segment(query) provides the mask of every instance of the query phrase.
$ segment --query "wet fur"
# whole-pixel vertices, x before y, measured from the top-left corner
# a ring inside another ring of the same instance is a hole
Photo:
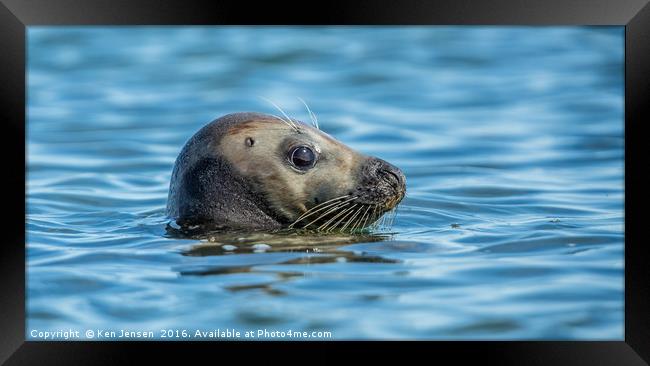
[[[246,223],[261,229],[276,229],[285,226],[283,220],[274,215],[262,198],[240,174],[216,150],[222,137],[231,127],[244,126],[239,124],[248,120],[253,120],[261,115],[250,113],[239,113],[224,116],[208,124],[193,136],[186,144],[179,155],[173,168],[167,207],[167,216],[178,220],[181,225],[216,223],[225,227],[242,227],[241,223]]]

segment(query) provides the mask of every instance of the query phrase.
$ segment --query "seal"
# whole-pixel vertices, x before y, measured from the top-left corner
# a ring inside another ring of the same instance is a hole
[[[167,215],[182,228],[201,226],[222,229],[274,230],[289,228],[314,229],[320,231],[354,231],[375,223],[383,214],[397,206],[406,193],[406,179],[401,170],[383,160],[358,153],[317,128],[298,120],[251,112],[225,115],[207,124],[189,139],[176,159],[171,178],[167,206]]]

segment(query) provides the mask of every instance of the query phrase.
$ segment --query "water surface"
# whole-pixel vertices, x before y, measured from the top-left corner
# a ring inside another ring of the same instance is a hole
[[[27,211],[27,335],[32,330],[89,329],[154,331],[206,329],[329,331],[334,339],[623,339],[624,233],[623,27],[311,27],[307,28],[257,27],[30,27],[28,33]],[[351,147],[399,166],[407,176],[407,196],[397,210],[390,229],[354,237],[256,234],[182,240],[166,233],[165,203],[173,163],[183,144],[204,124],[224,114],[241,111],[277,112],[258,96],[273,99],[292,116],[307,121],[309,116],[297,97],[305,99],[317,115],[322,129]]]

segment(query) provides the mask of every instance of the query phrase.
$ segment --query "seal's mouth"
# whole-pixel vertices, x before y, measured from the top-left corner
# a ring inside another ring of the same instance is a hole
[[[341,231],[352,231],[365,228],[375,223],[387,212],[395,208],[404,197],[406,190],[406,180],[404,174],[396,167],[380,159],[370,158],[363,171],[357,188],[345,195],[322,202],[310,208],[296,219],[288,228],[294,228],[313,229],[326,232]]]

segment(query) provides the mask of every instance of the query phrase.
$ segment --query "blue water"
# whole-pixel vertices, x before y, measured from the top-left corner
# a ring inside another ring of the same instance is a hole
[[[162,329],[176,331],[212,330],[327,331],[337,339],[623,339],[624,279],[624,222],[623,27],[320,27],[298,28],[268,27],[29,27],[28,36],[27,209],[27,338],[42,340],[31,331],[81,330],[117,330],[151,331],[160,339]],[[304,98],[318,117],[322,129],[353,148],[400,166],[407,178],[407,194],[388,228],[355,239],[237,235],[230,238],[180,239],[166,233],[165,207],[172,166],[182,146],[201,126],[219,116],[238,111],[278,112],[259,96],[272,99],[294,117],[307,121],[309,116],[297,97]]]

